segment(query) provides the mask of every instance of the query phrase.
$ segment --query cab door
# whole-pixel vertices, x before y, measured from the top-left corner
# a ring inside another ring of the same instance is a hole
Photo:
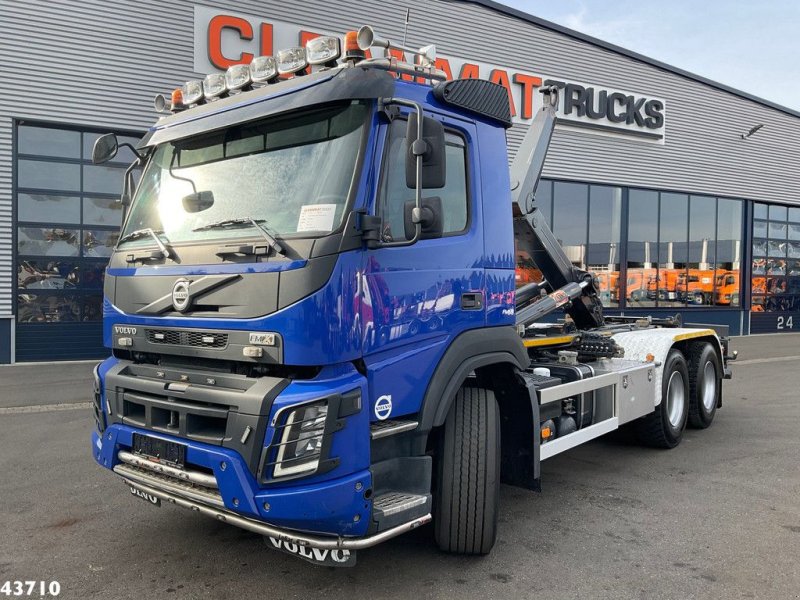
[[[442,234],[435,237],[424,236],[412,245],[379,248],[367,251],[362,278],[362,322],[364,326],[363,353],[368,372],[373,420],[399,416],[417,411],[436,365],[452,339],[464,330],[485,326],[484,268],[482,227],[478,199],[480,187],[477,158],[472,151],[475,133],[470,124],[439,118],[445,125],[446,178],[444,188],[423,189],[422,199],[436,197],[441,199]],[[381,240],[387,243],[410,240],[414,234],[405,227],[406,204],[414,199],[415,190],[406,186],[405,165],[407,147],[405,118],[398,118],[384,126],[380,173],[372,213],[381,218]]]

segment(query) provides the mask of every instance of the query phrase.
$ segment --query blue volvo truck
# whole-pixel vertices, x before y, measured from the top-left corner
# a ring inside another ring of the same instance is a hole
[[[506,89],[479,79],[449,80],[436,68],[434,47],[410,50],[379,39],[366,27],[341,39],[326,36],[182,86],[155,101],[163,116],[140,141],[125,181],[123,226],[104,278],[104,341],[112,355],[95,368],[93,454],[97,463],[119,475],[132,494],[154,505],[174,504],[266,536],[269,545],[319,564],[352,566],[357,552],[432,521],[435,541],[445,552],[488,554],[496,539],[500,482],[539,491],[541,461],[626,425],[647,445],[670,448],[679,443],[685,426],[708,428],[722,402],[722,379],[730,376],[727,332],[719,328],[681,325],[678,319],[604,317],[595,276],[571,264],[536,207],[535,192],[555,122],[555,89],[543,89],[542,106],[509,168],[505,131],[512,123]],[[514,269],[519,255],[536,266],[542,277],[517,289]],[[118,142],[111,133],[97,140],[93,159],[99,164],[117,154]],[[409,64],[386,52],[398,48],[416,57]]]

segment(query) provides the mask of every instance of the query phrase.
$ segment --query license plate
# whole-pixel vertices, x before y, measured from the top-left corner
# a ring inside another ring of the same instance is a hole
[[[134,432],[133,437],[133,453],[145,458],[158,462],[182,468],[185,467],[186,457],[186,446],[181,444],[161,439],[140,434]]]
[[[308,546],[304,546],[290,541],[278,539],[269,535],[265,539],[269,547],[300,558],[317,565],[321,566],[344,567],[350,567],[355,566],[357,558],[356,550],[340,549],[321,549]]]
[[[157,497],[136,488],[130,485],[130,490],[132,495],[136,497],[146,501],[152,505],[157,506],[161,506],[161,500]]]

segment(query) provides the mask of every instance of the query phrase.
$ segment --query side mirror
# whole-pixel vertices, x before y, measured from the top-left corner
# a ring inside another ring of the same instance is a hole
[[[419,184],[422,189],[441,188],[445,186],[446,164],[444,127],[441,122],[429,117],[423,117],[423,136],[421,141],[417,139],[418,129],[417,113],[409,114],[406,137],[407,142],[406,165],[406,186],[415,190],[417,184],[416,175],[416,152],[422,152],[422,175]]]
[[[214,203],[214,196],[212,191],[198,191],[183,197],[182,202],[183,208],[189,213],[197,213],[209,209]]]
[[[416,230],[415,224],[420,222],[421,228],[421,233],[419,239],[429,239],[441,237],[443,233],[442,208],[442,204],[441,197],[436,197],[422,198],[420,210],[417,211],[414,200],[406,201],[404,205],[404,224],[405,236],[407,240],[413,238]]]
[[[118,149],[118,141],[116,135],[112,133],[108,133],[98,138],[95,142],[93,147],[92,160],[93,164],[102,164],[112,159],[116,156]]]

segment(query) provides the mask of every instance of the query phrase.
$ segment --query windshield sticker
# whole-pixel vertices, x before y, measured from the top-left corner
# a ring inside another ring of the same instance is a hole
[[[300,213],[297,228],[297,232],[312,231],[331,231],[333,228],[335,214],[337,206],[336,204],[315,204],[313,205],[302,205]]]

